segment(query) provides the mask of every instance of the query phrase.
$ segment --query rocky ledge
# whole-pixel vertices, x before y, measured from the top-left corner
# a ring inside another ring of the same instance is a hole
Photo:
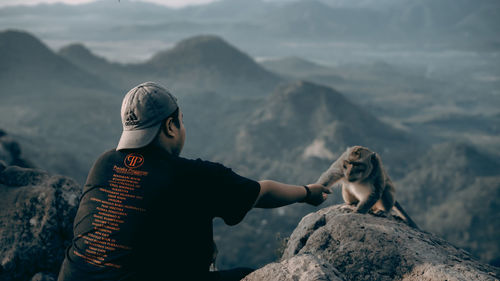
[[[270,280],[277,281],[292,280],[301,281],[324,280],[436,280],[499,280],[500,269],[480,262],[463,250],[434,235],[410,227],[395,217],[379,217],[369,214],[357,214],[341,205],[335,205],[310,214],[304,217],[290,237],[280,262],[269,264],[247,276],[244,281]]]
[[[0,164],[0,280],[51,280],[55,279],[64,255],[64,251],[72,237],[72,224],[76,211],[81,188],[74,180],[61,176],[53,176],[42,170],[5,165],[6,161]]]
[[[500,269],[477,261],[469,254],[434,235],[410,227],[395,217],[378,217],[368,214],[357,214],[342,205],[334,205],[305,216],[290,237],[280,262],[267,265],[246,277],[245,281],[269,280],[276,281],[292,280],[297,281],[328,280],[464,280],[499,280]],[[82,188],[73,180],[67,177],[51,175],[44,171],[32,168],[32,165],[21,157],[21,151],[17,142],[0,130],[0,281],[22,280],[41,281],[55,281],[66,248],[72,239],[72,226]]]

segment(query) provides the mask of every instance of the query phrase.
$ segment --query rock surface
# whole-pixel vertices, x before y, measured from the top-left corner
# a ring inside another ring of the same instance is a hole
[[[436,236],[410,227],[395,217],[379,217],[369,214],[356,214],[341,205],[334,205],[310,214],[304,217],[290,237],[280,263],[269,264],[247,276],[244,281],[271,280],[298,280],[302,281],[323,280],[457,280],[499,280],[500,269],[477,261],[471,255]]]
[[[0,129],[0,171],[4,169],[7,166],[11,165],[15,165],[23,167],[33,167],[33,164],[26,160],[21,157],[21,151],[19,143],[16,141],[4,131]]]
[[[340,281],[344,280],[341,273],[329,264],[322,261],[313,255],[307,254],[295,256],[289,259],[286,259],[279,263],[272,263],[246,277],[244,280],[268,280],[279,281],[292,280],[296,281],[319,280]]]
[[[81,187],[72,179],[61,176],[52,176],[45,172],[37,169],[23,168],[16,166],[8,166],[0,169],[0,280],[55,280],[64,255],[64,251],[71,240],[73,219],[76,213]]]
[[[53,281],[57,280],[57,275],[49,273],[45,273],[39,272],[32,277],[30,281]]]

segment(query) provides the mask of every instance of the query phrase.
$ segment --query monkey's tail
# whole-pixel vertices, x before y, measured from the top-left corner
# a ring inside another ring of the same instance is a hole
[[[406,221],[409,225],[410,226],[416,229],[420,230],[420,229],[416,223],[415,223],[401,206],[398,201],[395,201],[394,207],[400,212]]]

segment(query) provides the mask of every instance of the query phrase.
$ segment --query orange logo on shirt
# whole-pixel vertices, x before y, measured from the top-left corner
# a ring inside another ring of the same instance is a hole
[[[142,155],[135,153],[131,153],[126,156],[124,162],[125,166],[132,169],[140,167],[144,162],[144,158]]]

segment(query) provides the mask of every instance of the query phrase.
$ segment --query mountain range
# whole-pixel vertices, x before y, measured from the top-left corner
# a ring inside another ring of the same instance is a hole
[[[435,145],[410,165],[407,173],[404,178],[397,182],[398,189],[399,199],[409,212],[414,215],[420,225],[425,229],[430,229],[461,247],[477,254],[484,259],[490,260],[492,264],[500,265],[498,254],[500,246],[496,238],[500,233],[493,225],[500,221],[500,215],[496,211],[500,206],[498,199],[500,194],[500,163],[497,158],[468,144],[457,142],[449,142]],[[476,243],[479,238],[483,241],[492,241],[484,243]]]
[[[255,55],[268,56],[293,52],[299,49],[310,52],[307,47],[327,42],[332,48],[314,48],[314,53],[323,58],[328,58],[332,49],[345,52],[364,44],[369,47],[393,49],[398,46],[405,50],[470,50],[482,52],[497,52],[500,44],[496,35],[499,22],[497,14],[500,7],[497,0],[474,1],[470,0],[409,1],[343,1],[321,0],[285,1],[237,1],[233,0],[215,1],[210,4],[174,9],[149,3],[128,1],[112,2],[103,0],[81,5],[70,5],[54,4],[50,5],[5,7],[0,10],[0,28],[19,28],[30,31],[54,45],[60,46],[61,42],[80,41],[87,42],[104,54],[125,60],[137,57],[131,51],[140,52],[143,59],[162,49],[161,43],[171,43],[200,33],[217,35],[227,39]],[[134,49],[122,49],[125,42],[128,47]]]
[[[0,80],[2,87],[0,109],[0,126],[17,139],[24,148],[25,155],[41,168],[71,176],[83,182],[92,162],[102,152],[115,146],[121,131],[119,112],[121,99],[128,89],[140,82],[154,80],[164,84],[176,95],[183,110],[187,134],[185,156],[220,161],[243,175],[257,179],[268,178],[293,183],[313,182],[347,146],[362,144],[378,152],[399,187],[398,194],[417,221],[430,230],[438,229],[453,242],[460,243],[485,260],[493,262],[497,259],[495,235],[498,224],[496,216],[498,181],[498,162],[486,156],[484,152],[468,146],[448,145],[433,147],[427,144],[435,139],[407,129],[397,128],[381,119],[374,106],[366,106],[358,96],[323,85],[287,75],[276,74],[257,63],[249,56],[220,37],[209,35],[190,37],[144,61],[135,63],[117,63],[96,55],[85,46],[77,43],[62,48],[56,53],[34,36],[26,32],[9,30],[0,32]],[[305,207],[290,207],[271,211],[256,210],[239,225],[229,229],[220,223],[215,223],[216,242],[220,242],[222,266],[242,265],[254,266],[271,261],[280,242],[276,238],[276,232],[288,235],[299,219],[312,209]],[[469,202],[470,224],[460,225],[460,218],[445,214]],[[375,64],[373,73],[398,73],[388,64]],[[467,237],[452,235],[458,229],[468,232]],[[330,200],[328,204],[339,201],[338,189]],[[489,200],[487,206],[481,204],[485,197]]]
[[[378,151],[387,162],[393,173],[403,172],[398,167],[408,159],[409,154],[413,155],[418,152],[421,147],[415,136],[394,128],[383,122],[366,110],[354,104],[343,95],[331,88],[304,81],[298,81],[282,85],[271,94],[263,106],[255,111],[241,127],[236,139],[236,155],[242,155],[233,162],[238,163],[244,163],[248,167],[254,167],[263,162],[271,163],[280,162],[279,171],[275,170],[277,166],[264,167],[265,174],[260,176],[278,175],[288,180],[316,180],[319,175],[319,171],[326,168],[334,160],[349,146],[360,145],[369,146],[373,151]],[[251,162],[251,155],[256,161]]]
[[[0,82],[3,85],[15,85],[25,90],[43,88],[48,91],[47,87],[55,87],[59,84],[77,88],[110,88],[106,84],[97,77],[90,74],[84,71],[57,55],[36,38],[29,34],[19,31],[5,31],[0,33]],[[48,81],[52,83],[45,83]]]
[[[268,71],[258,64],[250,57],[229,44],[220,37],[207,35],[200,35],[183,40],[170,49],[162,50],[145,62],[133,64],[123,64],[111,63],[104,59],[93,54],[84,46],[80,44],[74,44],[61,48],[59,54],[80,67],[100,77],[105,77],[106,80],[121,80],[124,88],[131,88],[130,81],[137,82],[137,77],[151,77],[181,92],[218,92],[230,96],[250,97],[255,96],[264,96],[276,86],[281,80],[279,76]]]
[[[1,68],[0,81],[2,88],[0,110],[1,108],[1,125],[20,141],[33,161],[47,166],[60,173],[69,175],[79,180],[85,179],[90,159],[98,155],[94,150],[104,143],[103,139],[113,138],[120,130],[104,129],[112,123],[119,125],[119,116],[109,116],[109,109],[119,109],[120,96],[116,95],[116,89],[100,77],[88,72],[55,53],[39,40],[26,32],[9,30],[0,32],[0,62]],[[71,159],[64,164],[59,158]]]

